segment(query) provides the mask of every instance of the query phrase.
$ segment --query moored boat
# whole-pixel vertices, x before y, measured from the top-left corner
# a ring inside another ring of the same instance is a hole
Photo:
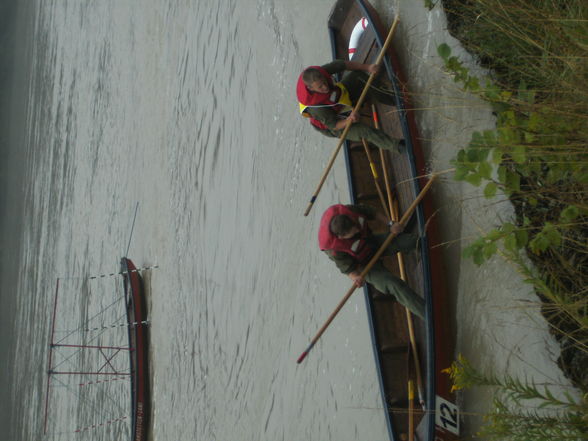
[[[148,344],[147,327],[142,325],[146,318],[143,284],[139,271],[130,259],[123,257],[121,261],[121,272],[123,276],[123,281],[126,304],[127,322],[136,325],[128,327],[129,337],[129,345],[132,349],[129,353],[130,357],[131,377],[132,439],[135,441],[143,441],[147,438],[148,418],[150,413],[149,404]]]
[[[389,433],[392,440],[411,439],[415,433],[421,441],[448,441],[457,439],[459,432],[459,414],[448,376],[441,371],[449,366],[454,355],[453,340],[449,325],[445,287],[440,250],[438,243],[431,197],[427,195],[418,207],[405,231],[417,233],[420,237],[417,253],[404,256],[404,261],[386,260],[387,267],[399,277],[403,276],[412,289],[424,298],[426,306],[424,321],[417,318],[407,319],[405,308],[370,287],[364,288],[372,332],[372,339]],[[427,172],[414,115],[411,109],[405,80],[392,43],[383,60],[382,74],[388,87],[394,90],[396,104],[391,106],[375,102],[364,106],[361,111],[363,122],[372,124],[374,113],[378,115],[382,130],[395,138],[403,138],[406,146],[399,156],[384,152],[383,161],[374,148],[370,147],[377,168],[389,176],[400,215],[409,207],[427,181]],[[354,62],[375,63],[387,33],[371,4],[362,0],[338,0],[332,10],[328,22],[333,59],[347,59],[351,54]],[[372,174],[372,169],[362,143],[346,142],[345,153],[352,202],[372,205],[381,210],[390,206],[381,202]],[[411,383],[418,389],[421,405],[416,405],[410,397]]]
[[[122,257],[120,272],[88,277],[67,277],[58,279],[56,283],[48,358],[44,426],[45,439],[60,439],[63,434],[76,434],[77,439],[127,439],[131,441],[145,441],[148,437],[150,409],[148,338],[148,324],[143,282],[140,272],[157,267],[137,268],[130,259]],[[67,419],[59,418],[63,414],[70,415]],[[122,279],[122,290],[118,279]]]

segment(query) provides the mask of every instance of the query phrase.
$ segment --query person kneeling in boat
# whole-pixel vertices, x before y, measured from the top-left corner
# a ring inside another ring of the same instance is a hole
[[[363,137],[366,141],[384,149],[399,153],[399,140],[393,139],[383,132],[360,122],[358,113],[352,111],[354,103],[358,100],[368,79],[367,73],[378,73],[379,67],[375,64],[364,64],[356,62],[341,60],[336,60],[322,66],[312,66],[305,69],[299,77],[297,85],[297,93],[300,113],[310,119],[310,123],[322,134],[332,137],[340,137],[348,121],[352,121],[346,138],[353,141],[360,141]],[[394,93],[387,92],[380,87],[372,86],[368,91],[368,96],[385,104],[394,105]],[[340,82],[335,83],[331,75],[347,71],[352,71],[347,73]]]
[[[377,220],[386,222],[386,218],[371,207],[364,205],[346,205],[338,204],[330,207],[326,210],[321,219],[318,238],[320,247],[336,265],[342,273],[347,274],[358,287],[363,285],[364,281],[360,274],[371,258],[386,240],[388,234],[373,234],[367,222]],[[407,308],[414,314],[422,319],[424,315],[424,300],[417,294],[402,280],[393,275],[379,259],[365,276],[365,280],[380,292],[394,296],[396,300]],[[416,248],[417,236],[413,234],[402,233],[403,228],[401,224],[392,224],[389,231],[398,234],[382,255],[392,256],[399,252],[406,252]]]

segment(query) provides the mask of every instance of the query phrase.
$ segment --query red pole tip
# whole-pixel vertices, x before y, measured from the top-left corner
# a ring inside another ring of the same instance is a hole
[[[300,364],[306,357],[308,353],[308,351],[306,351],[302,353],[297,360],[297,364]]]

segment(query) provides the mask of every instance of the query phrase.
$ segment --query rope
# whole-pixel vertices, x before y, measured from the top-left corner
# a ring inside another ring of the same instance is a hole
[[[86,431],[91,430],[108,425],[125,420],[128,417],[123,417],[112,420],[106,421],[105,423],[97,424],[83,428],[75,430],[74,433],[80,433]]]
[[[92,280],[102,278],[117,276],[127,274],[144,271],[155,269],[160,267],[157,265],[153,265],[153,266],[138,268],[134,270],[117,272],[118,273],[111,273],[94,276],[89,277],[88,280]]]
[[[110,382],[121,380],[127,380],[127,381],[131,378],[129,377],[119,377],[117,378],[110,379],[104,380],[94,381],[85,383],[81,383],[80,382],[79,387],[83,387],[95,384],[98,384]]]
[[[59,331],[59,332],[68,333],[78,332],[80,331],[84,332],[101,330],[124,327],[133,327],[143,325],[148,325],[150,324],[149,320],[144,320],[144,321],[128,323],[113,324],[113,325],[82,329],[68,330]]]

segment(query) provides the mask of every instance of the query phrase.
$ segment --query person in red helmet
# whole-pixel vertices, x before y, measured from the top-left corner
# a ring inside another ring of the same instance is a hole
[[[384,132],[359,122],[359,115],[352,111],[354,104],[359,98],[368,79],[368,73],[378,73],[378,66],[374,64],[364,64],[356,62],[340,60],[336,60],[322,66],[311,66],[305,69],[299,77],[297,85],[297,96],[299,103],[299,110],[302,115],[309,118],[312,126],[324,135],[332,137],[340,137],[348,121],[351,121],[351,126],[347,134],[347,139],[359,142],[362,138],[380,148],[395,152],[399,151],[399,140],[391,138]],[[394,94],[380,87],[372,85],[368,92],[368,96],[385,104],[394,105]],[[349,71],[340,82],[334,82],[333,75]]]
[[[319,246],[336,265],[341,272],[349,276],[357,286],[363,286],[364,280],[360,275],[366,265],[387,238],[386,234],[373,235],[367,221],[378,220],[386,222],[384,216],[377,212],[371,207],[364,205],[347,205],[337,204],[328,208],[322,216],[318,236]],[[422,319],[424,315],[424,300],[409,287],[405,282],[394,275],[379,260],[365,276],[365,281],[382,293],[393,295],[397,301],[406,307],[414,314]],[[398,252],[404,252],[412,250],[416,247],[417,235],[402,233],[403,228],[401,224],[394,224],[390,226],[391,232],[398,234],[385,251],[383,255],[394,255]]]

